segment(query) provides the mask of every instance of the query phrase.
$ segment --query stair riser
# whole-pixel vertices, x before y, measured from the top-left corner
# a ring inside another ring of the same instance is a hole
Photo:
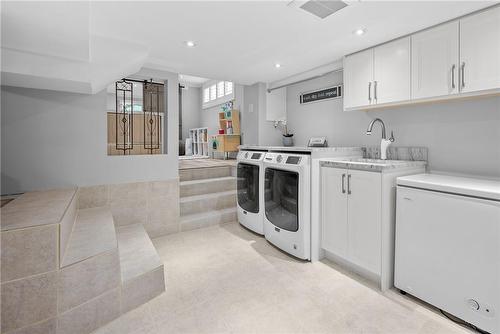
[[[225,167],[216,167],[196,169],[188,169],[180,170],[179,173],[180,181],[184,181],[195,180],[215,178],[222,177],[232,176],[232,170],[230,166]]]
[[[236,211],[232,211],[234,212],[223,213],[215,217],[212,216],[189,221],[187,222],[181,222],[181,231],[187,231],[207,227],[224,223],[233,222],[237,220],[237,215]]]
[[[224,179],[226,180],[212,181],[204,183],[190,184],[180,184],[180,196],[183,197],[199,195],[220,192],[228,191],[232,190],[236,190],[236,179]]]
[[[212,197],[205,199],[201,199],[193,201],[185,202],[180,202],[180,215],[183,216],[190,214],[205,212],[211,210],[219,210],[236,206],[236,194],[229,194],[227,195],[222,195],[218,197]]]
[[[164,292],[165,288],[164,268],[162,264],[161,266],[129,281],[122,286],[122,313],[127,312],[143,304]]]
[[[58,312],[63,313],[88,301],[100,295],[119,287],[121,282],[120,263],[117,247],[114,250],[95,256],[64,268],[59,272],[58,289]]]

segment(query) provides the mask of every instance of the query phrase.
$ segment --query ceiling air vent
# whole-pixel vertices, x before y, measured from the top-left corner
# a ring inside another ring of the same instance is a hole
[[[300,8],[322,19],[323,19],[330,15],[347,6],[347,4],[342,1],[329,0],[310,0],[301,5]]]

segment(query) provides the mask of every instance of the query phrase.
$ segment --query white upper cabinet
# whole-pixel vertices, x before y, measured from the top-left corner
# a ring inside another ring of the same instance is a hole
[[[410,37],[406,37],[374,48],[374,70],[373,97],[376,104],[404,101],[410,99]]]
[[[410,97],[410,38],[406,37],[380,46],[347,56],[344,58],[344,108],[358,108],[385,103],[408,100]]]
[[[486,94],[500,94],[500,6],[470,15],[361,52],[346,56],[344,60],[344,110],[359,110],[412,103],[417,102],[427,102],[452,98],[476,96]]]
[[[412,99],[419,99],[459,93],[459,22],[455,21],[415,34],[411,37],[412,41],[412,55],[411,59],[412,67],[411,71],[412,85]]]
[[[361,52],[345,57],[344,62],[344,90],[349,93],[344,95],[344,108],[351,108],[370,105],[373,100],[372,88],[373,80],[373,48],[365,51]]]
[[[276,89],[271,92],[266,92],[266,121],[281,121],[286,120],[286,101],[287,97],[286,92],[286,87],[282,88]]]
[[[500,88],[500,6],[471,16],[460,19],[460,56],[461,60],[460,69],[461,76],[460,81],[460,88],[462,92],[469,92]]]

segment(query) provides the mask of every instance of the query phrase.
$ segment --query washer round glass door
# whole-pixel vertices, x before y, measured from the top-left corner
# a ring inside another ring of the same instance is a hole
[[[298,220],[299,175],[297,172],[282,170],[271,168],[266,168],[265,173],[265,213],[268,220],[277,227],[288,231],[297,232],[299,227]]]
[[[259,166],[257,165],[242,163],[238,163],[237,168],[237,189],[238,205],[244,210],[248,212],[255,213],[259,213]]]

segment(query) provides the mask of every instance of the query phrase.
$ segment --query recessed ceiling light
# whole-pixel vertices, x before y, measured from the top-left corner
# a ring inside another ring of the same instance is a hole
[[[280,68],[281,66],[281,64],[280,63],[276,63],[275,66],[275,68]]]
[[[360,36],[366,33],[366,29],[364,28],[360,28],[356,29],[353,33],[359,36]]]
[[[187,47],[195,47],[196,45],[197,44],[193,41],[186,41],[185,43]]]

